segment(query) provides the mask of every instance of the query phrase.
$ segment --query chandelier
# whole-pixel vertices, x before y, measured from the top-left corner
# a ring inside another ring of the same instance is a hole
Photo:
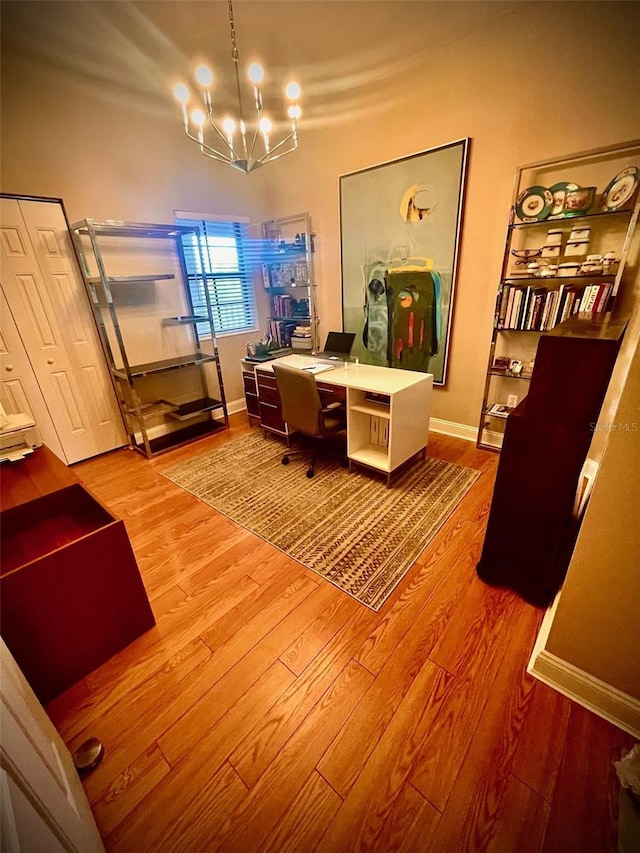
[[[214,115],[212,91],[213,73],[207,65],[201,64],[195,70],[195,78],[201,90],[204,111],[198,107],[189,114],[187,106],[192,95],[185,83],[178,83],[173,90],[174,97],[181,104],[184,129],[187,136],[198,145],[202,154],[213,159],[227,164],[247,174],[266,163],[273,161],[295,150],[298,145],[297,122],[302,113],[298,101],[302,90],[297,82],[291,81],[286,85],[285,94],[290,103],[287,112],[290,123],[290,132],[280,141],[272,146],[270,136],[273,122],[264,114],[260,85],[264,78],[264,69],[257,63],[252,63],[247,70],[247,75],[252,87],[255,114],[251,123],[247,125],[243,100],[232,1],[228,0],[228,5],[231,41],[231,54],[234,65],[238,110],[238,123],[230,116],[225,117],[219,125],[219,117]],[[205,142],[205,126],[213,131],[215,148]],[[195,128],[195,134],[191,129],[190,120]]]

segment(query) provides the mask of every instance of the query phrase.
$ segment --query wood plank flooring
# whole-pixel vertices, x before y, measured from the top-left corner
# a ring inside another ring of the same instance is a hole
[[[46,709],[72,750],[88,736],[98,736],[107,747],[104,761],[84,782],[108,851],[146,851],[291,851],[295,853],[350,851],[491,851],[497,853],[615,851],[617,782],[612,762],[633,739],[525,674],[525,668],[543,615],[510,592],[485,586],[476,575],[498,458],[462,441],[433,434],[428,453],[484,472],[379,613],[368,610],[310,571],[160,476],[160,470],[213,447],[223,454],[225,443],[249,429],[242,413],[232,417],[230,430],[151,461],[124,449],[75,466],[74,471],[103,502],[125,520],[158,625],[53,702]],[[301,466],[300,492],[307,482]]]

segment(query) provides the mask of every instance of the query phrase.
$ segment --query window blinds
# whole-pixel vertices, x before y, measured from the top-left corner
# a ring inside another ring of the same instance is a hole
[[[255,328],[256,314],[251,267],[248,261],[247,245],[248,241],[246,224],[238,222],[197,219],[177,219],[177,224],[198,227],[200,236],[189,234],[182,237],[190,289],[195,313],[206,310],[205,288],[208,290],[216,333],[241,331]]]

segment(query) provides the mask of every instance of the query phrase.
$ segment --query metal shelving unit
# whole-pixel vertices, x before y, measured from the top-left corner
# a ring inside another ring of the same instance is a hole
[[[194,314],[184,255],[184,241],[196,242],[196,252],[200,252],[197,229],[184,226],[97,220],[86,218],[72,225],[71,231],[116,391],[131,447],[149,457],[228,426],[228,415],[209,296],[206,290],[206,316]]]
[[[573,290],[594,285],[605,285],[607,295],[598,311],[609,311],[624,295],[623,280],[640,213],[640,194],[637,190],[617,208],[612,203],[604,210],[603,196],[613,183],[613,178],[626,172],[635,174],[640,166],[640,140],[521,166],[516,172],[510,218],[508,225],[476,445],[482,449],[500,450],[508,417],[490,412],[493,403],[511,407],[519,404],[526,394],[539,338],[565,319],[559,311],[551,315],[555,322],[539,323],[530,329],[524,319],[527,306],[531,307],[531,294],[528,303],[525,294],[535,289],[558,292],[558,304],[562,306],[562,290]],[[542,252],[546,233],[552,228],[561,233],[560,253],[553,263],[585,261],[583,256],[565,254],[562,248],[576,226],[588,232],[589,252],[603,253],[614,250],[618,267],[612,275],[605,272],[572,275],[560,274],[559,268],[554,274],[516,274],[517,264],[523,265],[524,252],[534,252],[527,260],[552,263]],[[593,186],[596,195],[592,207],[581,214],[555,210],[555,189],[570,190]],[[554,200],[551,211],[519,221],[518,205],[529,190],[542,190],[550,193]],[[514,322],[504,318],[505,293],[515,293],[522,289],[522,310]],[[519,374],[510,369],[496,370],[496,359],[507,359],[520,365]]]
[[[317,349],[319,319],[316,312],[315,285],[312,260],[314,247],[309,213],[302,213],[297,215],[271,220],[263,224],[263,233],[265,240],[265,250],[263,264],[263,278],[265,289],[269,297],[269,328],[280,347],[291,347],[289,330],[297,325],[309,327],[311,337],[305,348]],[[285,305],[291,308],[292,313],[287,314],[278,309]],[[304,347],[304,342],[300,340],[298,349]]]

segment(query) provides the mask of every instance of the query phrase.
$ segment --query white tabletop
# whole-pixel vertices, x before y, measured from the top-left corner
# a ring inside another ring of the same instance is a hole
[[[317,381],[322,383],[386,394],[391,394],[424,382],[432,383],[433,378],[432,374],[378,366],[339,361],[332,369],[315,374]],[[302,369],[313,361],[328,363],[326,359],[315,359],[311,356],[289,355],[277,360],[278,363]],[[256,369],[262,372],[273,373],[273,365],[275,361],[257,364]]]

